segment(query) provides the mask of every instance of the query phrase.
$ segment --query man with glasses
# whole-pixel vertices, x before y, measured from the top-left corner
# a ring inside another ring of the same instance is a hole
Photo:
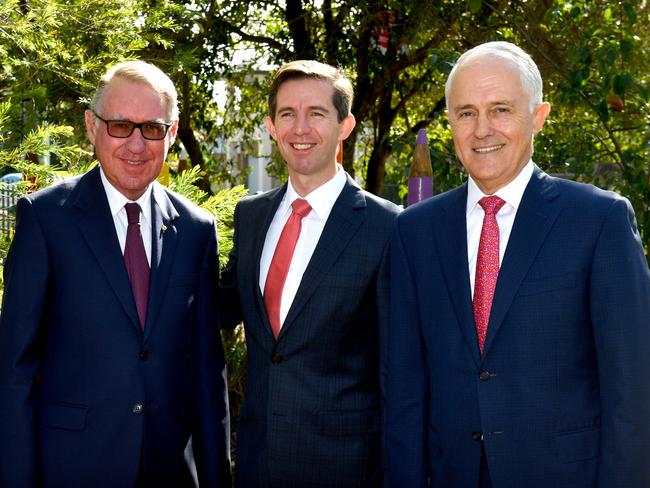
[[[17,229],[4,269],[5,289],[0,326],[0,486],[143,487],[229,486],[228,414],[222,345],[214,319],[216,315],[214,295],[218,279],[218,255],[214,218],[155,181],[178,130],[177,93],[170,79],[155,66],[141,61],[129,61],[114,66],[103,76],[85,116],[86,127],[100,164],[88,173],[20,199],[17,208]]]

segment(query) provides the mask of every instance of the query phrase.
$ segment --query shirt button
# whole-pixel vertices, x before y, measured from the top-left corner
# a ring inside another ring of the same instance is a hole
[[[133,405],[132,409],[132,413],[137,414],[141,414],[143,411],[143,405],[139,403],[137,403]]]

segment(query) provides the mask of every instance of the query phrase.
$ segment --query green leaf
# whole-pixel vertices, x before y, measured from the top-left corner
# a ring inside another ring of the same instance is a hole
[[[628,74],[623,75],[616,75],[613,80],[613,88],[614,92],[618,95],[624,95],[627,90],[633,85],[633,78]]]
[[[608,105],[604,99],[595,107],[595,109],[598,113],[603,121],[607,122],[609,119]]]
[[[468,0],[468,6],[470,11],[474,14],[478,13],[481,9],[482,5],[482,0]]]
[[[637,19],[637,15],[635,10],[633,6],[629,3],[624,3],[622,6],[624,11],[630,22],[631,24],[636,23]]]
[[[623,59],[626,60],[628,59],[634,48],[634,44],[629,40],[623,38],[620,42],[620,49]]]

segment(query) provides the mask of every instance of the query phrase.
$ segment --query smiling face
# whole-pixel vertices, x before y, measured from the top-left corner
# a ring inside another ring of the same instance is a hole
[[[95,152],[109,183],[130,200],[135,200],[142,195],[150,183],[158,177],[169,148],[175,137],[179,121],[174,122],[163,140],[156,141],[144,139],[139,129],[135,129],[129,138],[115,138],[108,134],[106,124],[101,121],[97,121],[89,109],[85,114],[86,127],[90,141],[95,147]],[[98,110],[98,115],[107,120],[127,120],[138,123],[150,121],[167,122],[168,111],[164,98],[147,84],[115,76],[107,87]]]
[[[339,123],[337,119],[337,111],[333,103],[334,88],[327,81],[308,78],[286,80],[278,89],[275,118],[266,117],[266,127],[271,135],[276,141],[280,152],[287,164],[289,176],[294,187],[301,196],[306,195],[326,182],[336,174],[336,154],[339,141],[346,139],[354,127],[355,123],[354,117],[350,114]]]
[[[531,115],[528,97],[514,68],[489,60],[477,60],[459,69],[450,88],[448,104],[448,115],[451,125],[456,153],[464,167],[485,194],[491,195],[514,179],[531,158],[533,147],[533,137],[542,127],[551,106],[547,103],[539,104]]]

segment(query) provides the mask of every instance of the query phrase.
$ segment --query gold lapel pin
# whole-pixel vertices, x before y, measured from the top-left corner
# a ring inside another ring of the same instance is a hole
[[[167,227],[166,225],[162,225],[161,230],[163,233],[167,231]]]

